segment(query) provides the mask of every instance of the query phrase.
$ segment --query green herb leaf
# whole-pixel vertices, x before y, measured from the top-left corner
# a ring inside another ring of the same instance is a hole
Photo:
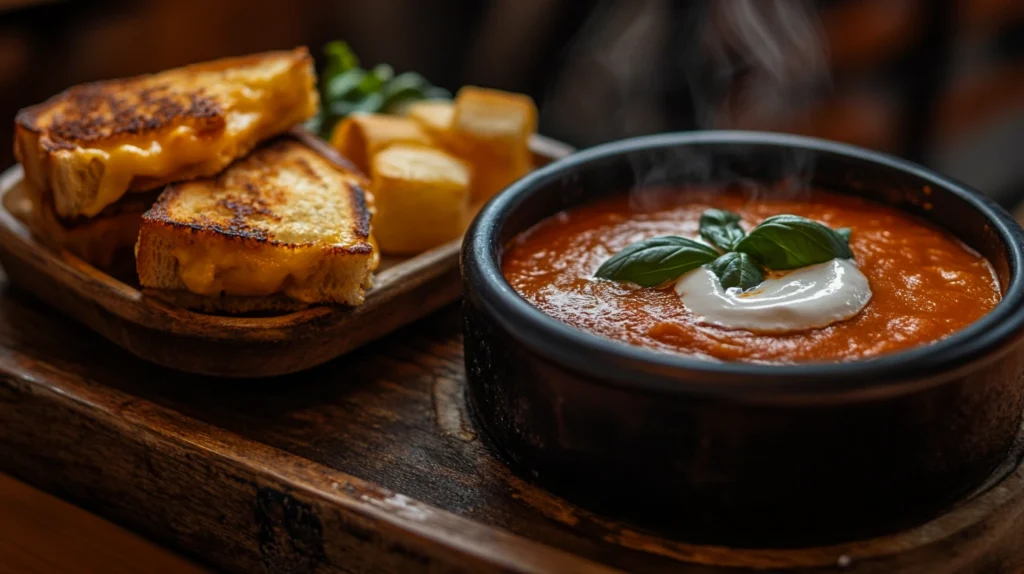
[[[357,101],[353,102],[349,110],[348,114],[367,113],[377,113],[381,111],[384,103],[384,99],[382,94],[378,92],[374,92],[369,94]]]
[[[359,60],[345,42],[335,41],[325,45],[326,65],[320,77],[321,111],[317,119],[306,124],[315,128],[322,138],[329,139],[337,123],[351,113],[398,113],[410,102],[428,98],[452,98],[447,90],[433,86],[419,74],[409,72],[396,75],[390,65],[378,64],[369,71],[360,68]]]
[[[707,266],[717,276],[723,288],[739,287],[744,290],[757,286],[765,279],[762,271],[753,258],[745,253],[730,252],[721,256]]]
[[[389,95],[394,92],[410,89],[422,92],[431,86],[425,78],[419,74],[414,72],[405,72],[394,77],[388,84],[385,89],[385,96]]]
[[[408,72],[396,76],[383,88],[382,93],[385,99],[384,108],[385,113],[400,113],[405,105],[411,102],[424,99],[426,89],[430,87],[428,82],[419,74]]]
[[[342,99],[347,99],[354,95],[361,84],[366,74],[364,70],[356,68],[341,73],[334,76],[327,80],[324,89],[324,96],[326,101],[330,102]]]
[[[851,228],[842,227],[844,228],[839,228],[834,231],[843,238],[848,244],[850,239],[851,233]]]
[[[366,73],[363,77],[357,89],[358,93],[362,96],[366,96],[372,94],[380,92],[384,85],[384,82],[376,75],[372,73]]]
[[[373,68],[372,73],[374,76],[380,80],[381,85],[384,85],[391,81],[395,77],[393,68],[387,64],[379,64]]]
[[[324,46],[324,53],[326,58],[327,64],[322,75],[325,79],[333,76],[359,67],[359,60],[346,42],[340,41],[333,41]]]
[[[436,86],[429,86],[424,92],[424,99],[443,99],[450,100],[454,97],[451,92],[444,88]]]
[[[778,270],[788,270],[825,262],[835,258],[853,258],[852,252],[841,234],[818,222],[794,215],[778,215],[765,220],[742,239],[734,245],[734,250],[751,256],[767,268]]]
[[[644,287],[653,287],[677,278],[700,266],[714,261],[719,255],[713,248],[691,239],[675,236],[659,236],[632,244],[610,258],[596,270],[595,277],[632,282]]]
[[[445,99],[451,99],[451,94],[442,88],[431,86],[427,80],[415,72],[407,72],[396,76],[381,89],[385,99],[383,109],[385,113],[402,113],[407,105],[412,102],[430,98]]]
[[[740,216],[732,212],[716,209],[708,209],[701,215],[699,227],[701,237],[723,251],[730,251],[735,243],[742,239],[745,234],[739,224]]]

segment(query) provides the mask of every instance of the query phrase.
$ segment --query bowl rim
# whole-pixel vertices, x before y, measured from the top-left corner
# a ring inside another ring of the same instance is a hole
[[[815,138],[780,133],[724,130],[663,133],[620,140],[585,149],[531,173],[506,188],[487,203],[474,220],[465,237],[461,257],[464,296],[483,309],[517,341],[549,361],[586,376],[591,381],[635,391],[675,395],[741,396],[775,400],[856,396],[867,399],[897,394],[950,379],[979,362],[987,362],[1001,356],[1024,330],[1024,231],[1002,207],[978,192],[915,163],[859,147]],[[734,144],[793,148],[845,156],[899,170],[960,197],[985,217],[1008,247],[1009,280],[1001,301],[978,321],[940,341],[894,353],[850,361],[771,364],[708,361],[654,350],[589,333],[548,316],[520,296],[506,280],[500,269],[498,236],[509,215],[535,190],[593,163],[633,152],[699,144]]]

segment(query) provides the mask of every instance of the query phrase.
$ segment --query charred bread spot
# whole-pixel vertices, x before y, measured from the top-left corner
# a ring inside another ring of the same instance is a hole
[[[256,227],[249,223],[249,219],[256,215],[261,215],[279,222],[281,218],[273,213],[262,198],[251,196],[247,197],[239,196],[230,196],[217,201],[217,206],[226,209],[232,214],[227,224],[215,223],[208,226],[212,229],[217,230],[228,235],[251,238],[258,241],[270,241],[271,235],[267,230]]]
[[[279,221],[281,218],[273,213],[262,198],[253,197],[230,196],[218,200],[216,205],[229,211],[232,215],[232,219],[243,219],[251,217],[255,215],[262,215],[273,219]]]
[[[258,245],[295,248],[313,247],[353,255],[370,255],[375,251],[369,242],[371,215],[359,176],[339,169],[300,141],[286,136],[268,142],[215,177],[167,186],[156,203],[142,218],[149,224],[158,223],[168,229],[188,230],[192,237],[227,237],[247,242],[252,246]],[[290,224],[293,195],[292,182],[296,182],[297,189],[327,199],[338,212],[341,219],[323,222],[328,229],[345,239],[335,245],[329,241],[288,238],[286,242],[278,239],[279,228],[274,223]],[[290,179],[281,180],[281,173],[288,173]]]
[[[198,137],[208,137],[226,128],[225,112],[217,98],[209,95],[203,86],[181,87],[182,81],[203,73],[216,73],[239,67],[258,66],[267,61],[288,60],[289,70],[312,67],[312,58],[306,48],[300,47],[287,52],[257,54],[190,65],[158,74],[95,82],[72,87],[38,104],[21,109],[15,116],[15,124],[20,129],[40,136],[40,148],[50,153],[123,136],[136,136],[178,125],[191,125]]]
[[[169,229],[174,229],[187,232],[196,240],[203,238],[220,238],[242,242],[254,247],[260,245],[293,248],[318,246],[316,242],[293,243],[283,242],[275,239],[267,230],[246,225],[223,224],[209,220],[204,215],[189,221],[181,221],[173,220],[167,215],[166,210],[159,210],[155,207],[142,216],[143,222]]]
[[[220,223],[206,222],[205,228],[230,237],[236,237],[273,245],[280,243],[273,240],[271,235],[268,230],[253,226],[243,220],[233,219],[225,223]]]
[[[299,157],[294,162],[296,168],[304,175],[312,180],[320,182],[323,180],[322,176],[305,158]]]
[[[49,151],[79,144],[85,144],[127,136],[135,136],[159,131],[178,124],[192,124],[200,131],[207,132],[221,129],[225,124],[224,112],[216,101],[196,93],[177,93],[170,88],[158,86],[144,89],[134,94],[120,95],[125,91],[130,91],[131,87],[119,82],[86,85],[70,89],[45,104],[59,107],[50,118],[47,135],[42,146]]]
[[[350,246],[346,246],[332,245],[328,247],[328,251],[335,253],[340,253],[352,255],[368,255],[373,252],[373,248],[371,244],[365,242],[361,242]]]
[[[358,237],[365,239],[369,238],[371,214],[366,203],[365,192],[359,184],[352,182],[347,182],[354,213],[353,224],[353,233]]]

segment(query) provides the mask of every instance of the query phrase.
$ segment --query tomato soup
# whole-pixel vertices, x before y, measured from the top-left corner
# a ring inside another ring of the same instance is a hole
[[[990,311],[1000,300],[999,286],[989,262],[948,233],[917,217],[855,196],[816,191],[796,199],[751,199],[738,193],[679,192],[686,204],[638,210],[626,195],[608,198],[554,215],[518,236],[508,245],[502,263],[504,276],[518,293],[543,312],[570,325],[606,337],[657,350],[713,360],[781,363],[862,359],[934,342],[962,329]],[[815,220],[833,228],[850,228],[849,246],[857,266],[869,282],[872,295],[866,306],[852,318],[820,328],[777,334],[765,334],[710,325],[689,311],[671,288],[641,288],[628,283],[594,278],[594,272],[605,260],[634,242],[660,235],[697,236],[700,215],[709,208],[728,210],[742,216],[741,225],[748,230],[772,215],[791,214]]]

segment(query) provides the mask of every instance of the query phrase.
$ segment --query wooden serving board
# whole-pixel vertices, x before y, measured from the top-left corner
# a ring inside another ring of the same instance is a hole
[[[141,360],[0,278],[0,470],[59,495],[205,563],[233,572],[605,572],[619,570],[646,572],[739,572],[756,570],[814,572],[1012,572],[1024,565],[1024,474],[1017,451],[986,487],[947,514],[911,530],[872,540],[799,550],[753,550],[693,545],[657,536],[573,506],[512,474],[497,460],[465,410],[459,309],[451,306],[347,355],[302,374],[259,380],[233,380],[183,374]]]
[[[66,251],[49,248],[32,235],[28,227],[13,212],[11,200],[23,176],[19,165],[0,174],[0,258],[12,282],[36,293],[67,314],[84,323],[104,337],[149,361],[187,372],[230,377],[256,377],[281,375],[307,369],[343,354],[449,304],[459,296],[458,261],[461,240],[454,241],[408,259],[384,258],[363,305],[353,308],[319,306],[270,317],[233,317],[199,313],[168,305],[95,268]],[[572,153],[570,146],[536,135],[530,140],[535,162],[539,166]],[[298,133],[305,141],[336,161],[345,162],[317,138]]]

